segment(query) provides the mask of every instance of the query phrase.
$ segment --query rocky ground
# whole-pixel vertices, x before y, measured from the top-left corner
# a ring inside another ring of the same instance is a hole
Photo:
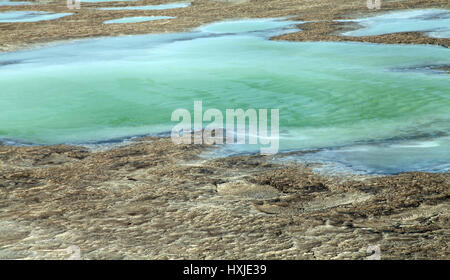
[[[80,248],[82,258],[89,259],[322,259],[362,259],[368,257],[367,248],[372,245],[379,245],[382,259],[449,259],[450,223],[450,174],[407,173],[394,176],[351,176],[331,177],[312,172],[310,167],[278,160],[286,155],[270,156],[252,155],[208,160],[198,154],[212,147],[193,145],[175,145],[167,138],[144,138],[133,144],[104,151],[90,151],[84,148],[63,146],[31,147],[0,147],[0,259],[68,258],[71,254],[65,249],[74,245]]]
[[[0,145],[0,259],[67,259],[77,250],[66,250],[71,246],[79,246],[81,259],[94,259],[363,259],[369,256],[367,248],[373,245],[379,246],[382,259],[450,259],[450,174],[408,173],[392,176],[332,176],[313,172],[311,166],[280,160],[289,155],[265,156],[255,155],[206,160],[198,155],[213,148],[199,145],[176,146],[168,138],[143,138],[129,145],[94,151],[81,147],[56,146],[20,147]],[[416,32],[357,38],[336,36],[337,32],[349,28],[348,23],[336,23],[331,20],[349,18],[380,11],[367,9],[365,0],[290,0],[218,1],[194,0],[192,7],[165,11],[95,11],[93,7],[120,5],[131,2],[109,3],[81,3],[81,10],[70,10],[75,15],[52,21],[33,23],[0,23],[0,50],[10,50],[52,41],[97,36],[144,33],[184,31],[202,24],[227,18],[292,16],[304,20],[321,20],[301,26],[303,31],[274,38],[289,40],[356,40],[384,43],[416,43],[449,45],[449,39],[433,39]],[[408,1],[382,1],[382,10],[431,7],[450,8],[448,0],[412,0]],[[177,16],[176,20],[120,25],[102,25],[103,20],[135,15],[160,15]],[[41,3],[39,10],[67,12],[66,1]],[[139,0],[132,5],[157,4],[170,1]],[[22,6],[19,10],[35,10],[36,6]],[[18,9],[9,7],[0,7],[0,11]]]

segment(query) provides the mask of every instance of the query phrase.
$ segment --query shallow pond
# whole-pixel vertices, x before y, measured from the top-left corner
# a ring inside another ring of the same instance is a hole
[[[176,2],[178,3],[172,3],[156,5],[136,6],[115,7],[97,8],[99,10],[161,10],[172,9],[189,7],[192,3],[180,3]]]
[[[167,19],[172,19],[176,17],[162,16],[137,16],[135,17],[126,17],[117,19],[109,20],[108,20],[104,22],[105,24],[122,23],[133,23],[151,21]]]
[[[430,9],[426,9],[424,10],[415,10],[392,12],[373,17],[364,18],[352,20],[342,20],[345,21],[353,21],[358,23],[363,26],[363,28],[343,33],[343,35],[350,36],[373,36],[391,33],[419,31],[420,32],[427,32],[430,37],[450,38],[450,10]]]
[[[138,1],[136,0],[80,0],[80,2],[92,3],[103,2],[127,2]]]
[[[410,71],[406,69],[427,69],[425,65],[450,65],[450,50],[442,47],[417,45],[389,45],[334,42],[288,42],[267,40],[268,35],[292,30],[293,21],[267,19],[218,23],[201,27],[189,33],[125,36],[80,40],[24,51],[0,54],[0,124],[0,138],[11,143],[34,143],[41,144],[110,142],[137,135],[157,134],[170,131],[177,122],[171,122],[171,113],[178,108],[186,108],[192,113],[195,100],[203,100],[203,109],[216,108],[223,112],[227,109],[278,108],[280,113],[280,147],[282,151],[294,150],[321,149],[313,159],[338,162],[362,172],[391,173],[408,170],[444,171],[449,169],[450,149],[449,132],[450,76],[429,71]],[[224,154],[257,151],[257,147],[249,145],[227,145],[221,150]]]

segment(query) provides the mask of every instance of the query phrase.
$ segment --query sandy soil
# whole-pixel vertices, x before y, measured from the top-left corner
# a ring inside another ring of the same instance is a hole
[[[83,148],[62,146],[36,147],[0,147],[0,259],[68,258],[67,247],[74,245],[80,247],[82,259],[237,259],[362,259],[368,257],[367,248],[372,245],[379,245],[383,259],[450,259],[450,174],[407,173],[394,176],[325,176],[312,172],[310,167],[278,160],[284,156],[269,157],[258,155],[209,160],[198,156],[200,152],[212,148],[198,145],[175,146],[168,138],[145,138],[133,144],[106,151],[89,151]]]
[[[287,155],[271,157],[257,155],[208,160],[198,156],[213,147],[193,145],[176,147],[168,138],[142,138],[132,144],[103,151],[91,151],[81,147],[56,146],[26,147],[0,146],[0,259],[69,258],[68,246],[76,245],[81,249],[81,259],[237,259],[362,259],[368,257],[367,248],[372,245],[380,246],[382,259],[450,259],[450,174],[408,173],[392,176],[331,176],[312,172],[310,164],[304,165],[278,160]],[[88,8],[112,4],[85,4],[72,16],[50,22],[14,24],[0,24],[2,50],[8,50],[50,41],[108,35],[181,31],[209,22],[227,18],[252,17],[268,17],[292,15],[305,20],[325,20],[303,26],[304,31],[283,36],[277,39],[300,40],[350,40],[333,34],[348,27],[329,21],[375,12],[367,9],[364,1],[322,1],[318,0],[242,1],[238,4],[203,0],[194,2],[191,8],[167,11],[129,11],[99,12]],[[449,44],[448,39],[431,39],[418,32],[392,35],[363,37],[358,40],[375,42]],[[177,20],[125,25],[101,25],[102,21],[122,16],[132,16],[137,14],[178,16]],[[430,7],[449,7],[448,0],[422,1],[384,1],[382,9]],[[46,11],[66,12],[65,0],[40,6]],[[133,4],[158,4],[162,1],[138,1]],[[23,7],[31,11],[36,7]],[[1,6],[0,10],[13,10]]]

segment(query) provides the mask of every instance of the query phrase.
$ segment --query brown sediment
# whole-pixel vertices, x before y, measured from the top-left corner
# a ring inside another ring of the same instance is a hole
[[[215,159],[205,159],[197,155],[212,147],[196,145],[175,145],[167,138],[144,138],[133,144],[104,151],[92,151],[79,147],[60,146],[30,147],[0,146],[0,258],[28,259],[39,258],[61,259],[70,256],[64,249],[72,245],[80,246],[82,259],[237,259],[362,259],[368,257],[367,248],[372,245],[379,245],[382,259],[449,259],[450,219],[450,174],[408,173],[392,176],[327,176],[312,172],[307,166],[273,160],[273,156],[252,155]]]
[[[36,10],[54,12],[70,12],[75,14],[54,20],[28,23],[0,23],[0,50],[8,51],[36,44],[71,39],[131,34],[140,34],[188,31],[203,24],[226,19],[292,16],[297,19],[308,21],[322,21],[309,23],[302,25],[304,31],[277,37],[277,39],[297,41],[325,40],[338,41],[356,41],[382,43],[433,44],[445,46],[449,46],[450,39],[430,38],[419,32],[398,33],[379,36],[361,37],[337,36],[338,32],[348,27],[348,23],[337,23],[332,20],[347,19],[400,9],[437,8],[450,8],[449,0],[427,0],[383,1],[380,9],[371,10],[367,8],[366,1],[358,0],[306,0],[302,1],[294,0],[277,0],[222,1],[204,0],[193,0],[191,7],[175,9],[154,11],[101,11],[94,8],[133,5],[148,5],[165,3],[174,1],[142,0],[134,2],[94,3],[81,3],[81,9],[68,9],[66,2],[61,0],[37,5],[0,7],[0,12],[11,10]],[[160,15],[178,17],[174,19],[128,24],[102,24],[107,20],[130,16],[157,16]]]

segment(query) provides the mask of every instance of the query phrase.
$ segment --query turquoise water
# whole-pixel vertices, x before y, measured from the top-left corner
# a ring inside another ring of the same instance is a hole
[[[189,7],[192,3],[185,3],[179,2],[181,3],[176,2],[178,3],[172,3],[156,5],[136,6],[115,7],[98,8],[98,10],[161,10],[172,9]]]
[[[172,19],[176,17],[162,16],[137,16],[135,17],[126,17],[117,19],[109,20],[108,20],[104,22],[105,24],[122,23],[133,23],[140,22],[151,21],[167,19]]]
[[[12,1],[0,0],[0,6],[12,6],[25,5],[29,5],[33,4],[33,2],[23,1]]]
[[[450,155],[449,142],[450,76],[426,70],[428,65],[450,65],[450,50],[442,47],[418,45],[389,45],[334,42],[283,42],[267,40],[268,35],[291,30],[293,22],[270,19],[236,23],[228,22],[206,26],[189,33],[111,37],[76,41],[25,51],[0,54],[0,138],[9,143],[32,143],[39,144],[107,142],[132,136],[169,132],[176,123],[170,121],[172,112],[179,107],[193,111],[194,100],[203,100],[203,109],[216,108],[223,112],[227,109],[278,108],[280,113],[280,151],[321,149],[314,159],[339,162],[360,171],[388,173],[410,170],[443,171],[449,169]],[[226,145],[222,152],[249,152],[259,150],[254,146]]]
[[[0,23],[3,22],[35,22],[39,21],[52,20],[73,14],[71,13],[53,13],[37,11],[10,11],[6,12],[0,12]]]
[[[343,33],[343,35],[350,36],[373,36],[391,33],[420,31],[418,32],[427,32],[429,36],[441,38],[450,38],[450,10],[434,9],[425,9],[423,10],[413,10],[393,12],[388,13],[373,17],[364,18],[353,20],[340,20],[343,21],[354,21],[363,26],[363,28]]]
[[[442,137],[422,137],[419,139],[410,140],[388,141],[370,145],[366,144],[352,145],[352,146],[321,150],[317,153],[312,153],[296,157],[295,159],[310,162],[320,162],[329,163],[323,169],[326,171],[348,172],[349,170],[364,173],[396,173],[406,171],[422,171],[437,172],[450,170],[450,156],[448,149],[450,142],[450,137],[444,136]]]

